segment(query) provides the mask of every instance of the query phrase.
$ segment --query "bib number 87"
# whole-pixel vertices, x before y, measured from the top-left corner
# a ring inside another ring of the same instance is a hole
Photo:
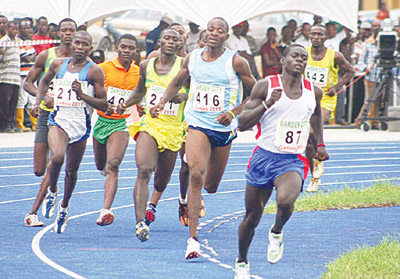
[[[293,131],[287,131],[285,140],[287,144],[292,144],[294,141],[294,136],[296,136]],[[296,131],[297,137],[296,145],[297,144],[298,144],[300,139],[301,131]]]

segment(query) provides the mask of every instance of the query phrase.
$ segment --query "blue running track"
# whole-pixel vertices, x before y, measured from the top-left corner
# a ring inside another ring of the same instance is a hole
[[[188,228],[181,225],[178,219],[179,159],[172,178],[157,208],[156,220],[150,227],[150,240],[143,243],[136,239],[134,228],[133,187],[137,172],[134,155],[134,145],[130,145],[120,171],[119,187],[113,206],[115,221],[111,226],[99,227],[95,222],[103,203],[103,193],[104,177],[95,169],[92,146],[88,146],[79,173],[79,179],[70,203],[68,228],[62,235],[54,233],[52,227],[56,214],[50,219],[45,219],[38,210],[39,219],[46,223],[44,228],[25,228],[23,221],[34,201],[41,179],[32,174],[32,148],[0,148],[0,226],[2,234],[0,242],[0,278],[199,278],[204,279],[234,278],[233,268],[237,253],[237,230],[244,213],[244,194],[245,184],[244,171],[255,144],[234,144],[225,174],[217,193],[210,195],[204,192],[207,215],[200,220],[199,235],[203,257],[187,262],[184,257],[188,235]],[[395,236],[400,239],[400,207],[378,208],[295,213],[284,229],[285,252],[282,261],[273,265],[266,261],[267,233],[274,220],[275,215],[264,215],[258,228],[249,252],[252,278],[319,278],[326,270],[326,265],[343,253],[364,244],[375,245],[384,235]],[[325,171],[320,189],[324,191],[340,189],[346,186],[357,188],[368,186],[379,180],[383,181],[392,180],[400,185],[400,142],[331,143],[327,145],[331,159],[325,163]],[[59,178],[62,193],[64,173]],[[304,184],[309,184],[309,177]]]

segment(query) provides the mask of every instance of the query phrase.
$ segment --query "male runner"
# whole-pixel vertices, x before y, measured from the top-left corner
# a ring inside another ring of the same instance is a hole
[[[129,127],[133,122],[130,110],[121,115],[115,112],[118,104],[123,103],[130,95],[132,91],[137,85],[139,77],[139,68],[135,63],[134,59],[137,51],[137,41],[135,37],[129,34],[124,34],[119,39],[117,43],[117,50],[118,56],[111,61],[105,62],[99,65],[103,70],[105,77],[105,84],[107,91],[107,96],[109,107],[106,113],[100,110],[97,110],[99,116],[93,130],[93,144],[96,167],[106,176],[104,198],[104,205],[96,222],[98,225],[103,226],[111,224],[114,219],[114,214],[110,211],[118,186],[118,177],[119,167],[125,154],[129,141]]]
[[[100,67],[88,59],[89,54],[92,49],[92,39],[89,33],[85,31],[75,33],[72,43],[72,57],[65,59],[58,59],[54,60],[46,74],[40,82],[33,111],[33,115],[40,115],[40,109],[39,105],[46,93],[53,78],[56,77],[54,84],[54,111],[50,113],[49,120],[49,127],[48,142],[51,153],[49,165],[50,185],[49,190],[53,193],[58,192],[57,182],[66,154],[65,180],[63,200],[60,201],[58,208],[58,215],[55,224],[55,232],[60,233],[65,231],[68,220],[68,205],[77,180],[77,172],[86,147],[86,141],[90,133],[90,113],[88,105],[94,108],[106,111],[108,107],[106,97],[106,93],[104,85],[104,74]]]
[[[330,116],[334,113],[336,107],[337,99],[336,93],[353,77],[354,71],[350,63],[344,57],[341,53],[325,47],[324,43],[327,38],[325,25],[314,25],[311,29],[310,37],[312,46],[307,48],[308,56],[307,66],[304,74],[306,78],[311,80],[315,84],[323,89],[324,94],[321,100],[322,116],[323,123],[329,120]],[[310,184],[306,190],[308,192],[316,192],[321,182],[321,177],[323,173],[323,163],[315,158],[317,142],[312,130],[306,150],[306,156],[309,161],[312,176]],[[339,69],[344,73],[340,80],[338,75]]]
[[[24,90],[36,98],[37,92],[37,88],[34,83],[47,72],[51,64],[55,58],[63,58],[70,57],[72,52],[72,39],[77,27],[76,22],[69,18],[62,19],[58,26],[61,43],[59,47],[52,48],[42,51],[37,57],[34,65],[29,72],[24,83]],[[53,96],[50,89],[48,93],[44,98],[40,105],[40,112],[37,123],[34,144],[34,172],[36,176],[42,176],[45,172],[48,161],[48,155],[49,151],[47,138],[48,136],[48,117],[53,108]],[[46,172],[35,200],[30,212],[25,217],[24,221],[26,226],[44,226],[43,222],[38,220],[37,212],[46,195],[46,198],[42,210],[43,217],[51,218],[53,214],[58,191],[54,193],[50,191],[46,194],[50,181],[49,172]]]
[[[289,219],[293,211],[295,202],[301,190],[308,171],[304,163],[306,159],[300,155],[306,147],[311,125],[318,142],[317,155],[320,161],[327,160],[328,156],[323,140],[323,132],[320,102],[323,94],[320,88],[311,84],[309,80],[303,79],[303,73],[306,67],[308,54],[303,46],[296,44],[292,44],[285,49],[282,60],[283,71],[282,75],[273,75],[257,82],[252,93],[239,118],[239,129],[243,131],[255,125],[258,127],[257,140],[257,145],[250,159],[246,175],[247,182],[245,198],[246,214],[239,228],[239,255],[236,262],[236,279],[250,279],[250,274],[247,253],[256,228],[263,214],[263,210],[271,195],[275,186],[276,192],[277,209],[276,219],[269,232],[268,261],[276,264],[283,256],[283,237],[282,228]]]
[[[159,43],[161,52],[161,56],[152,58],[141,63],[140,68],[140,75],[138,84],[127,101],[121,105],[122,109],[138,103],[146,96],[147,113],[142,117],[139,129],[131,128],[131,134],[135,139],[137,136],[136,147],[136,164],[138,168],[138,173],[134,189],[135,212],[136,218],[136,235],[140,241],[147,241],[149,238],[149,230],[148,226],[154,219],[146,218],[146,206],[149,195],[148,185],[153,171],[155,169],[154,187],[160,194],[164,191],[171,177],[174,168],[178,150],[180,149],[184,139],[183,110],[187,96],[185,89],[180,89],[182,93],[177,95],[165,108],[158,119],[152,118],[148,109],[158,103],[168,85],[180,70],[183,58],[176,56],[177,51],[181,44],[180,34],[175,29],[167,28],[161,32]],[[139,131],[139,135],[135,134]]]
[[[244,82],[245,87],[251,89],[255,83],[255,79],[251,74],[248,63],[235,52],[225,48],[223,43],[228,39],[229,24],[222,18],[217,17],[210,20],[207,26],[207,48],[194,50],[185,60],[180,71],[174,80],[169,85],[162,99],[151,111],[152,117],[157,117],[159,113],[165,106],[177,93],[187,79],[191,77],[191,83],[189,97],[185,110],[186,121],[189,128],[186,143],[186,152],[189,169],[189,186],[188,205],[190,236],[187,242],[186,259],[196,258],[200,256],[200,244],[197,238],[197,229],[201,200],[201,190],[203,186],[208,193],[215,193],[222,178],[228,159],[232,141],[236,136],[237,121],[236,116],[240,114],[244,103],[240,104],[241,98],[239,93],[240,81]]]

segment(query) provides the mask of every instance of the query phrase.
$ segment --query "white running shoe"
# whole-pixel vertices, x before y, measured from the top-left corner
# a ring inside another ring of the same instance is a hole
[[[241,262],[239,264],[236,260],[235,269],[235,275],[234,279],[250,279],[250,270],[249,263]]]
[[[111,210],[106,209],[102,209],[100,212],[100,216],[99,217],[96,221],[96,224],[100,226],[104,226],[112,224],[114,220],[114,215],[111,211]]]
[[[39,220],[37,214],[34,214],[28,213],[25,217],[24,221],[25,225],[25,226],[34,227],[40,227],[44,225],[44,223],[40,221]]]
[[[62,199],[59,203],[58,208],[58,212],[57,217],[54,228],[57,233],[60,234],[64,232],[67,226],[68,220],[68,206],[67,208],[63,208],[61,205],[62,203]]]
[[[312,175],[313,177],[318,179],[321,178],[324,172],[324,166],[323,162],[316,159],[313,159],[314,168],[313,171]]]
[[[308,192],[317,192],[321,182],[321,179],[320,178],[316,179],[318,178],[311,178],[310,183],[306,190]]]
[[[185,255],[186,260],[194,259],[200,257],[200,243],[196,240],[194,238],[190,237],[187,241],[187,247]]]
[[[58,188],[57,187],[57,191],[54,193],[50,191],[50,189],[47,190],[47,194],[44,199],[43,201],[42,208],[42,215],[46,218],[50,218],[53,216],[55,209],[55,205],[58,192]]]
[[[143,219],[137,223],[136,226],[136,237],[142,242],[144,242],[148,240],[149,239],[149,235],[150,231],[148,225],[147,227],[145,219]]]
[[[272,233],[272,228],[274,225],[270,228],[269,235],[269,240],[267,254],[267,258],[270,263],[276,263],[282,259],[284,249],[283,240],[283,231],[279,234]]]

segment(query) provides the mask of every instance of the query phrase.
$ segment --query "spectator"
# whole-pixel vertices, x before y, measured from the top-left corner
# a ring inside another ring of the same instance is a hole
[[[375,42],[376,40],[375,34],[376,30],[380,31],[380,22],[378,20],[374,20],[371,24],[371,35],[366,39],[365,44],[367,45]]]
[[[260,52],[262,56],[262,66],[263,78],[270,75],[279,74],[281,70],[281,66],[280,59],[282,58],[282,54],[279,47],[277,45],[276,36],[277,38],[276,29],[272,27],[267,29],[267,42],[262,45]]]
[[[7,31],[7,25],[8,21],[6,16],[2,15],[0,15],[0,39],[2,38],[6,35]]]
[[[15,113],[18,97],[19,87],[21,83],[20,68],[20,52],[18,46],[7,46],[3,47],[0,47],[0,132],[15,133]],[[18,30],[18,23],[15,21],[9,21],[7,25],[7,33],[0,41],[0,43],[17,43],[21,39],[17,38]]]
[[[189,53],[193,51],[195,49],[199,48],[198,43],[200,28],[199,30],[199,25],[193,22],[189,22],[190,33],[189,31],[187,34],[187,40],[186,42],[187,46],[187,50]]]
[[[146,57],[153,51],[155,50],[157,46],[157,42],[159,38],[161,31],[165,29],[171,24],[174,23],[172,19],[166,16],[165,16],[161,18],[161,19],[158,26],[154,29],[148,33],[145,39],[146,45]]]
[[[87,31],[87,22],[84,23],[78,26],[77,31],[77,32],[80,31]]]
[[[30,70],[33,66],[35,62],[36,56],[36,52],[34,47],[30,45],[25,46],[20,46],[21,72],[21,85],[19,89],[19,93],[18,100],[15,113],[16,127],[15,132],[26,132],[31,130],[24,126],[24,119],[25,105],[30,110],[31,110],[35,101],[35,98],[26,92],[23,88],[23,83]],[[19,24],[19,38],[23,41],[32,39],[33,21],[31,18],[23,18]],[[32,125],[32,130],[36,130],[37,119],[31,116],[30,118]]]
[[[301,28],[301,32],[299,36],[295,41],[296,44],[299,44],[305,47],[306,48],[310,46],[311,46],[310,36],[311,26],[309,23],[303,23]]]
[[[38,18],[37,25],[37,33],[33,35],[32,40],[51,40],[51,38],[47,35],[48,25],[48,21],[46,17],[42,16]],[[40,44],[34,45],[35,50],[37,55],[38,55],[44,50],[46,50],[52,47],[54,47],[54,43],[46,43],[44,44]]]
[[[296,20],[292,19],[290,19],[287,23],[287,25],[291,31],[291,40],[293,41],[295,38],[297,34],[296,35],[297,28],[297,24]]]
[[[313,22],[314,20],[313,25],[322,24],[323,18],[321,16],[315,15],[314,14],[313,20]]]
[[[327,39],[325,42],[325,46],[328,48],[335,50],[337,53],[339,50],[339,46],[340,42],[336,36],[337,34],[336,26],[335,23],[331,22],[329,22],[325,24],[326,29]]]
[[[291,40],[291,29],[289,28],[290,27],[286,25],[282,27],[281,32],[281,38],[278,43],[280,50],[282,54],[286,48],[290,45],[292,41]]]
[[[390,17],[388,7],[387,9],[387,4],[385,2],[381,2],[381,6],[377,13],[376,20],[381,21],[382,21],[386,18],[388,18]]]
[[[251,71],[253,76],[258,80],[260,79],[260,75],[259,75],[255,61],[255,57],[256,55],[260,55],[260,49],[256,42],[255,38],[248,34],[249,28],[249,24],[247,20],[243,21],[243,27],[241,35],[246,39],[250,48],[252,59],[248,61],[250,66]]]
[[[54,23],[50,23],[48,26],[48,28],[47,35],[53,40],[59,40],[60,38],[58,36],[58,25]],[[60,45],[60,43],[54,43],[55,48],[56,47]]]

